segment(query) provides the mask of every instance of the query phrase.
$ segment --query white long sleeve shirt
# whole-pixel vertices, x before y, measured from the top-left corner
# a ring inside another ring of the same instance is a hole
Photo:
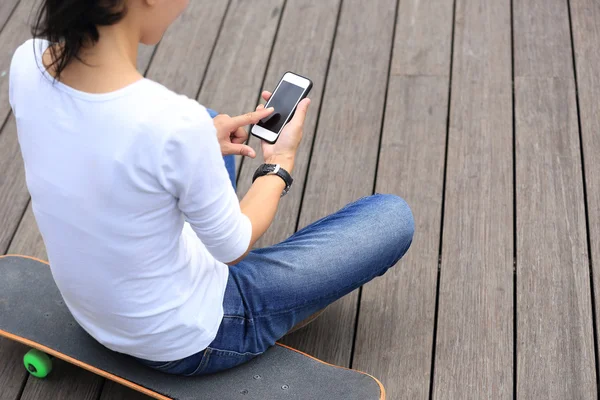
[[[41,56],[49,44],[42,40],[29,40],[15,52],[10,71],[10,101],[15,117],[34,213],[47,250],[53,277],[75,319],[93,337],[110,349],[149,360],[170,361],[188,356],[206,348],[215,337],[223,315],[222,303],[228,276],[227,263],[243,255],[251,240],[252,227],[248,218],[242,214],[224,164],[213,123],[205,108],[195,101],[179,95],[152,81],[144,79],[117,91],[105,94],[83,93],[54,80],[42,67]]]

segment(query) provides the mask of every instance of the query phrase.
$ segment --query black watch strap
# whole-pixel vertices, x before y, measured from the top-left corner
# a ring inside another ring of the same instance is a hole
[[[281,168],[279,164],[262,164],[258,168],[254,174],[252,182],[253,182],[259,177],[267,175],[277,175],[285,182],[286,186],[284,190],[281,195],[282,197],[288,193],[293,182],[293,180],[291,176],[285,169]]]

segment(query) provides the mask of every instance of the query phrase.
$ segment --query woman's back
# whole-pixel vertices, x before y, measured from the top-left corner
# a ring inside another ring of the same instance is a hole
[[[107,347],[119,351],[136,349],[138,357],[162,359],[153,346],[157,339],[174,347],[161,349],[169,357],[205,346],[215,334],[220,317],[223,292],[228,274],[226,266],[214,259],[187,223],[178,205],[177,183],[185,180],[186,147],[202,154],[196,167],[208,174],[214,163],[222,161],[212,121],[204,108],[194,101],[175,94],[157,83],[143,79],[117,91],[104,94],[90,94],[75,90],[53,79],[41,66],[41,57],[50,43],[42,40],[29,40],[16,51],[11,69],[11,102],[15,113],[33,209],[46,246],[53,274],[67,304],[80,324]],[[211,191],[209,184],[204,184],[205,192]],[[231,201],[237,202],[235,195],[231,194]]]

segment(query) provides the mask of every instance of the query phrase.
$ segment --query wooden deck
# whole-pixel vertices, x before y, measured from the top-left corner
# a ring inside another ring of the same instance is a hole
[[[283,200],[274,227],[259,241],[262,247],[282,240],[299,228],[353,200],[376,191],[401,194],[413,208],[417,225],[414,243],[407,257],[385,275],[336,303],[315,323],[284,341],[326,361],[366,371],[382,379],[390,399],[590,399],[598,397],[598,341],[596,320],[600,272],[594,259],[600,257],[600,136],[600,3],[596,0],[202,0],[192,0],[189,8],[156,48],[143,48],[138,66],[148,77],[231,116],[254,109],[261,89],[272,89],[284,71],[293,70],[315,80],[310,114],[298,159],[293,192]],[[0,0],[0,205],[0,253],[20,253],[45,258],[45,250],[33,219],[8,96],[8,69],[13,50],[30,36],[26,23],[34,0]],[[59,361],[46,381],[28,377],[20,364],[24,347],[0,339],[0,399],[135,399],[143,396]],[[258,161],[246,160],[239,163],[239,193],[245,193]]]

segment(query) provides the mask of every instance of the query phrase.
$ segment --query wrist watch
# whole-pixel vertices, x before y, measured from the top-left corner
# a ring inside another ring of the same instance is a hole
[[[281,198],[288,193],[293,182],[293,180],[290,174],[278,164],[263,164],[259,166],[254,175],[252,182],[253,182],[258,178],[262,176],[269,175],[277,175],[285,182],[286,186],[281,195]]]

